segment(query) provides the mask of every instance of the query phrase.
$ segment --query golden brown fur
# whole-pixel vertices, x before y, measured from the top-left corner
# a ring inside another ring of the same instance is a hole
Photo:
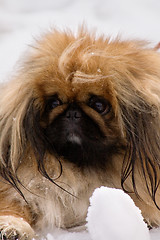
[[[9,239],[15,235],[14,229],[21,239],[29,239],[42,230],[56,226],[64,228],[68,228],[84,224],[90,196],[95,188],[101,185],[118,188],[122,188],[129,193],[137,206],[141,209],[145,220],[152,226],[160,226],[160,190],[159,186],[160,174],[159,170],[160,162],[160,146],[159,142],[160,132],[159,116],[160,112],[160,56],[158,52],[149,48],[145,43],[136,41],[121,41],[117,39],[111,41],[109,38],[97,37],[82,29],[76,36],[70,32],[60,32],[55,30],[41,38],[26,54],[17,74],[13,78],[13,80],[7,83],[0,96],[0,171],[1,175],[0,186],[0,227],[2,234]],[[43,148],[43,138],[37,145],[36,124],[33,124],[36,111],[39,111],[41,128],[44,128],[65,110],[68,104],[74,101],[78,102],[83,111],[97,123],[104,135],[117,140],[116,145],[121,147],[120,151],[111,156],[110,161],[104,164],[104,168],[85,167],[81,168],[75,164],[68,161],[62,157],[60,159],[44,149],[43,163],[37,161],[37,156]],[[104,97],[112,106],[112,111],[105,116],[101,116],[86,104],[90,93]],[[46,119],[43,115],[46,97],[52,95],[58,92],[63,104],[50,112]],[[10,216],[10,228],[6,227],[6,216]]]

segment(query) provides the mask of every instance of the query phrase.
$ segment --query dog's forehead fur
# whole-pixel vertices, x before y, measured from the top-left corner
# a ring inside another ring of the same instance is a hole
[[[30,58],[27,62],[27,68],[29,68],[28,72],[31,72],[32,77],[34,71],[34,78],[32,82],[35,91],[39,96],[43,95],[53,95],[54,93],[61,92],[64,102],[69,98],[70,100],[76,98],[80,101],[85,101],[87,98],[89,93],[92,94],[103,96],[110,99],[114,94],[114,78],[123,78],[119,75],[125,74],[129,74],[129,71],[136,75],[136,66],[137,62],[134,58],[141,57],[138,51],[136,42],[122,42],[117,39],[113,41],[111,41],[102,37],[97,38],[93,35],[89,35],[85,32],[80,32],[77,37],[70,33],[63,33],[55,31],[45,36],[42,40],[37,42],[37,46],[33,48],[33,51]],[[141,72],[138,68],[137,75]]]

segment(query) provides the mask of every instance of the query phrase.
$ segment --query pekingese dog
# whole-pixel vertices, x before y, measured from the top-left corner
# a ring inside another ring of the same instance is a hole
[[[149,48],[146,43],[137,41],[122,41],[118,39],[113,40],[103,37],[98,37],[82,28],[76,36],[71,32],[63,32],[55,30],[43,36],[36,43],[26,54],[18,71],[10,82],[6,83],[1,90],[0,97],[0,223],[1,239],[9,240],[18,239],[25,240],[31,239],[41,232],[55,227],[69,228],[84,225],[90,196],[96,187],[105,186],[121,189],[128,193],[140,209],[145,220],[150,226],[160,226],[160,220],[160,82],[160,54],[154,49]]]

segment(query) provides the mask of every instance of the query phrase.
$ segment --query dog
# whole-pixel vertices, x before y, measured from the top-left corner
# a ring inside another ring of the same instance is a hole
[[[55,29],[45,34],[25,53],[13,78],[2,87],[0,98],[0,223],[1,239],[31,239],[40,234],[42,230],[53,229],[57,227],[66,229],[84,225],[89,204],[89,199],[95,188],[102,186],[121,189],[127,192],[141,210],[145,221],[151,226],[155,227],[160,225],[160,124],[160,56],[157,50],[150,47],[146,42],[134,40],[122,40],[118,38],[113,39],[102,36],[98,36],[82,27],[77,34],[67,31],[59,31]]]

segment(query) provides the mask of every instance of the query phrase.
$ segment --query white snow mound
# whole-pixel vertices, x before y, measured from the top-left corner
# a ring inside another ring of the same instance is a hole
[[[90,200],[90,206],[88,210],[87,222],[87,227],[92,239],[93,240],[111,240],[109,239],[116,240],[150,240],[150,236],[149,231],[146,224],[143,219],[141,212],[138,207],[136,207],[133,201],[130,196],[125,193],[121,190],[104,187],[100,187],[95,190]]]

